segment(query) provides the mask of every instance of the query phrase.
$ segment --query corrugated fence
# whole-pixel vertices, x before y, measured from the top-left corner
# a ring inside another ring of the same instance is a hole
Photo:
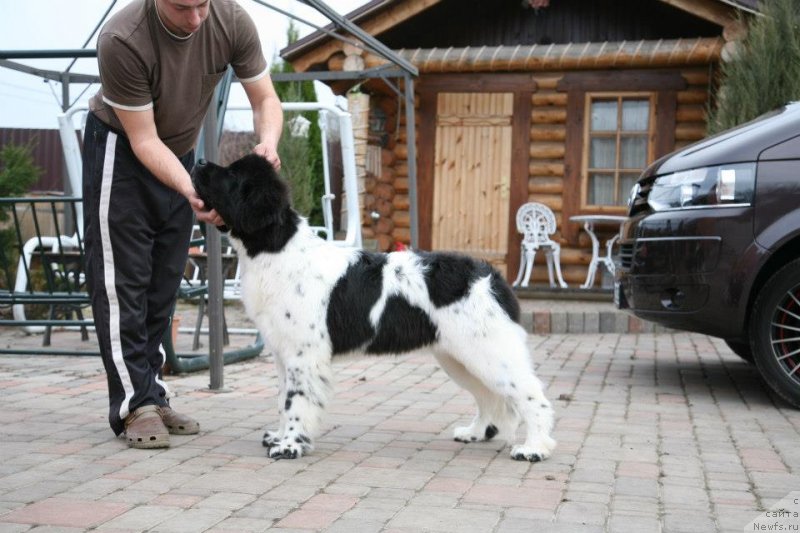
[[[58,130],[50,129],[0,128],[0,149],[7,144],[26,145],[30,143],[35,164],[44,170],[40,179],[31,189],[31,192],[50,192],[63,193],[66,173],[62,148]]]

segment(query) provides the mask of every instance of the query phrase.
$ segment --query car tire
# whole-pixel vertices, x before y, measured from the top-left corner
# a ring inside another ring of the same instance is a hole
[[[738,340],[730,339],[724,339],[724,341],[731,350],[737,355],[744,360],[749,363],[753,363],[753,354],[751,346],[749,343]]]
[[[750,332],[751,346],[755,364],[765,383],[779,396],[796,408],[800,408],[800,258],[787,264],[773,275],[762,288],[751,313]]]

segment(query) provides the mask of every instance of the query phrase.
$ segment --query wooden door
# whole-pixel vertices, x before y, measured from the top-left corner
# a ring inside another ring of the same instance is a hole
[[[508,249],[510,185],[511,181],[513,93],[507,92],[490,93],[439,93],[437,99],[431,239],[432,249],[456,251],[489,261],[505,275],[506,269],[506,256]]]

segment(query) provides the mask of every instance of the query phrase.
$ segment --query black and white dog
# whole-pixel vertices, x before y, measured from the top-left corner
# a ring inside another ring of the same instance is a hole
[[[518,323],[520,307],[507,283],[489,265],[461,255],[404,251],[384,254],[337,246],[316,236],[305,220],[291,208],[288,187],[264,158],[250,154],[226,167],[200,161],[191,175],[199,196],[224,219],[240,258],[243,305],[272,351],[279,374],[280,428],[266,433],[263,442],[272,458],[297,458],[313,449],[312,438],[320,426],[324,409],[332,395],[331,357],[348,353],[395,354],[422,348],[431,351],[447,374],[475,397],[479,410],[470,426],[455,428],[454,439],[465,443],[497,437],[512,441],[521,420],[527,425],[526,441],[511,448],[511,458],[536,462],[548,458],[556,444],[550,435],[553,425],[553,411],[539,379],[535,376],[523,328]]]

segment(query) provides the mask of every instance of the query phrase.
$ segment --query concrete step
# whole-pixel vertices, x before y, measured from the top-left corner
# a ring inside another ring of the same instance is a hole
[[[521,306],[521,324],[528,332],[540,335],[572,333],[576,334],[619,333],[633,334],[640,333],[657,333],[674,331],[669,328],[638,318],[627,312],[616,309],[613,303],[611,291],[599,289],[569,289],[528,288],[515,290]]]

